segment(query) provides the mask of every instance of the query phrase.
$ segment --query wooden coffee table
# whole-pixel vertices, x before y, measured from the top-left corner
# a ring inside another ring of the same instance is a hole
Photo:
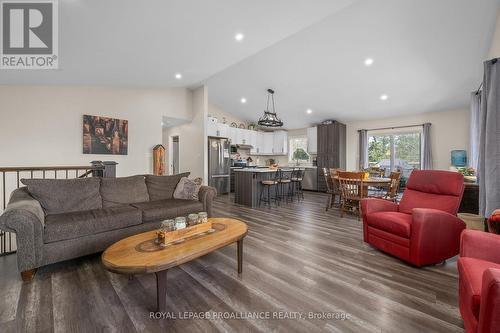
[[[102,254],[102,261],[106,269],[116,273],[125,274],[134,274],[155,273],[157,282],[157,311],[164,312],[166,308],[167,269],[171,268],[190,261],[219,249],[237,241],[238,274],[242,273],[243,238],[247,235],[247,225],[235,219],[225,218],[211,218],[213,227],[216,231],[210,234],[195,236],[181,243],[162,248],[155,244],[156,230],[139,234],[123,239],[112,245]]]

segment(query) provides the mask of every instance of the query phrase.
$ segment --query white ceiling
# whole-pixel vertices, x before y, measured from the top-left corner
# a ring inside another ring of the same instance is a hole
[[[477,89],[482,77],[482,63],[489,50],[499,4],[499,0],[483,0],[479,1],[461,0],[360,0],[323,20],[215,75],[207,81],[210,101],[226,111],[255,122],[262,115],[266,99],[265,88],[274,88],[278,114],[284,121],[287,128],[297,128],[326,119],[350,120],[375,118],[467,107],[470,91]],[[374,65],[366,68],[363,63],[366,57],[374,58]],[[384,102],[378,98],[384,93],[390,98]],[[239,103],[242,96],[248,100],[246,104]],[[305,113],[309,107],[314,111],[310,116]]]
[[[0,71],[0,84],[59,84],[92,85],[166,86],[192,86],[235,63],[320,20],[354,1],[352,0],[251,0],[149,0],[145,1],[129,0],[59,0],[59,25],[60,69],[56,71]],[[238,43],[234,40],[235,33],[244,33],[244,42]],[[184,78],[177,81],[174,77],[179,71]]]
[[[469,92],[477,87],[482,77],[482,63],[490,46],[500,0],[210,0],[59,0],[60,22],[60,69],[56,71],[0,71],[0,84],[99,85],[177,87],[189,87],[207,83],[210,101],[225,111],[255,122],[264,110],[267,88],[275,88],[278,113],[287,128],[297,128],[329,118],[344,120],[362,119],[467,107]],[[246,35],[242,43],[236,42],[233,37],[238,31]],[[373,66],[366,68],[362,63],[367,56],[375,60]],[[384,103],[378,99],[382,93],[390,96]],[[178,71],[184,75],[181,81],[173,77]],[[314,111],[310,116],[304,112],[309,107]],[[246,104],[239,103],[242,96],[248,100]]]

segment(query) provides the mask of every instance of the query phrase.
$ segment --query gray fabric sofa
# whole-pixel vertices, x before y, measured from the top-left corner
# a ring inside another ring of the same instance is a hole
[[[173,176],[161,176],[143,175],[120,178],[91,178],[64,180],[32,179],[21,180],[26,186],[14,191],[4,212],[0,217],[0,230],[16,233],[17,239],[17,259],[19,272],[25,273],[42,266],[102,251],[115,242],[125,237],[158,228],[162,220],[195,212],[206,211],[210,217],[212,213],[212,201],[216,194],[216,189],[202,185],[198,194],[198,200],[184,200],[172,198],[175,188],[181,177],[190,175],[187,173]]]

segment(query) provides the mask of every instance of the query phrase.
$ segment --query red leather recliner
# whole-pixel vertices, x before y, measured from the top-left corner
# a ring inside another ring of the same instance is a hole
[[[416,170],[411,173],[401,201],[399,205],[389,201],[371,198],[363,199],[361,203],[364,229],[364,241],[383,251],[393,255],[417,266],[439,263],[459,253],[460,235],[466,224],[456,216],[461,200],[464,188],[463,175],[456,172],[432,170]]]
[[[460,312],[464,321],[464,325],[467,333],[489,333],[500,332],[500,236],[495,234],[491,234],[480,231],[470,230],[465,230],[461,235],[460,256],[458,260],[459,282],[459,302]]]

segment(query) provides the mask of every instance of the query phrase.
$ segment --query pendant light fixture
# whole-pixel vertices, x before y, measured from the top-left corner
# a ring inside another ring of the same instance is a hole
[[[277,116],[275,109],[274,94],[274,90],[270,89],[267,89],[268,94],[267,97],[267,106],[265,111],[263,117],[260,118],[258,122],[259,125],[265,127],[282,127],[283,123]],[[269,109],[269,106],[271,100],[272,102],[272,113]]]

